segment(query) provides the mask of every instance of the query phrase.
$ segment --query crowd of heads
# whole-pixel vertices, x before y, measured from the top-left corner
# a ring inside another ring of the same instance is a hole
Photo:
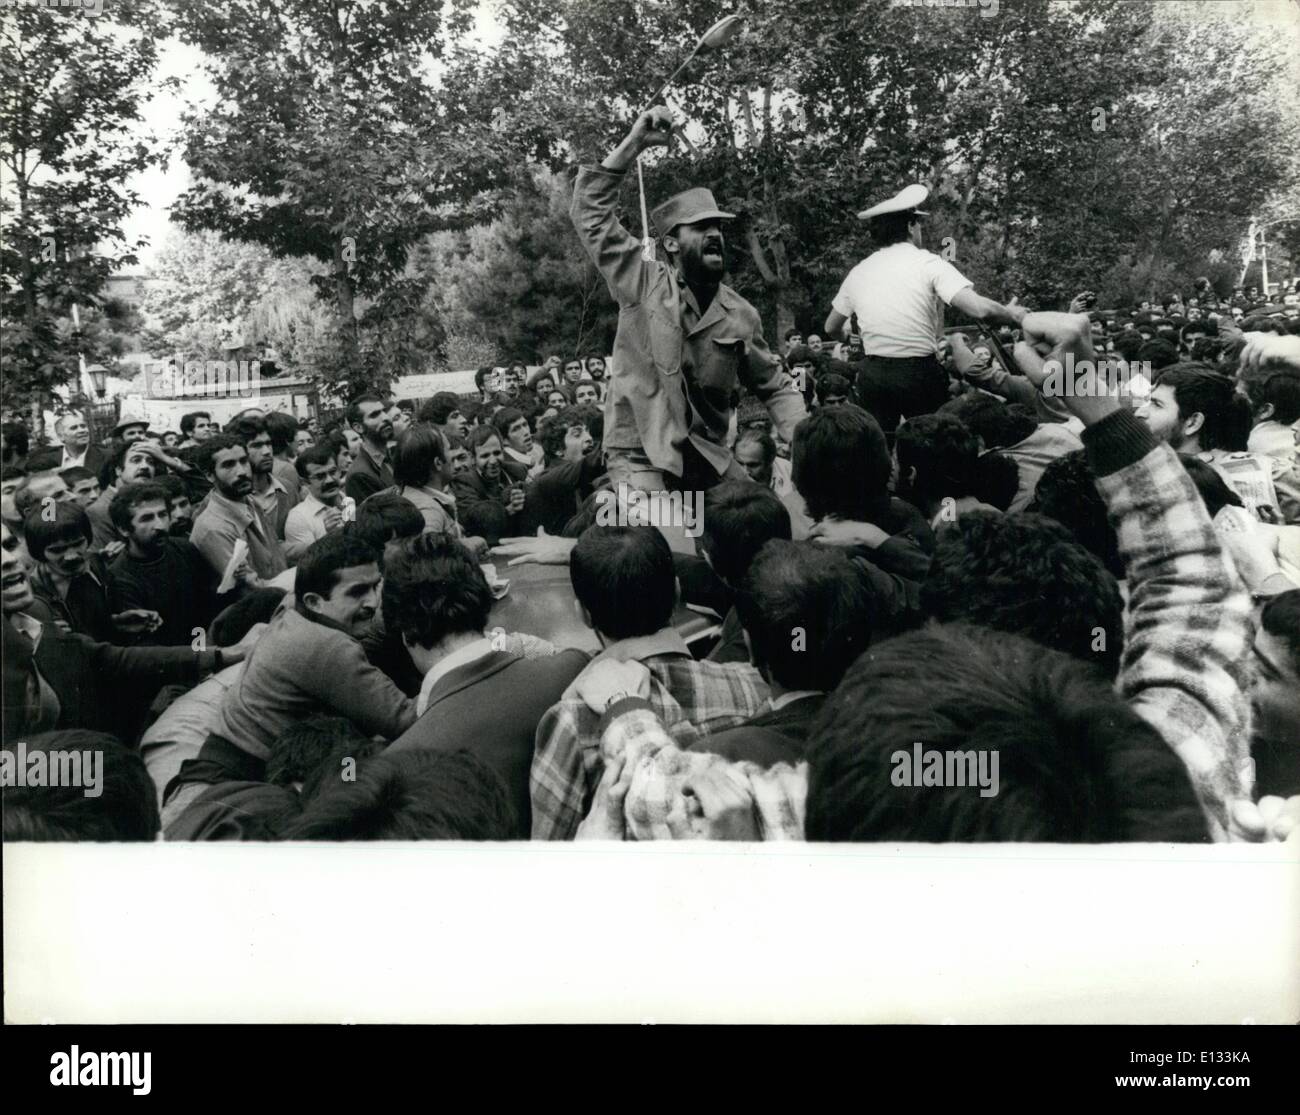
[[[689,653],[768,695],[770,711],[802,709],[784,744],[807,772],[804,833],[811,840],[984,841],[1206,841],[1212,830],[1194,776],[1124,687],[1135,630],[1127,602],[1142,571],[1118,534],[1115,505],[1075,422],[983,385],[995,365],[1015,376],[1016,331],[1006,327],[965,338],[969,357],[942,350],[948,401],[886,429],[863,400],[860,376],[869,359],[855,330],[838,341],[791,329],[778,356],[809,409],[785,443],[761,398],[735,396],[731,475],[705,491],[698,549],[685,560],[655,526],[606,525],[592,514],[601,487],[608,361],[597,354],[486,366],[475,371],[473,395],[441,391],[418,405],[364,393],[325,423],[251,411],[217,424],[208,412],[186,413],[170,440],[145,424],[122,427],[90,464],[30,470],[24,431],[6,426],[3,508],[7,616],[28,606],[13,572],[24,561],[59,586],[112,575],[97,533],[97,510],[132,561],[158,560],[217,496],[243,506],[274,477],[288,476],[296,498],[340,510],[361,467],[389,471],[392,484],[366,494],[293,558],[289,582],[249,584],[213,616],[207,635],[229,646],[290,609],[359,643],[380,672],[396,653],[407,671],[388,674],[408,700],[467,648],[491,638],[499,588],[474,535],[494,544],[509,534],[562,537],[572,609],[603,649],[639,647],[677,629],[686,604],[719,622]],[[1196,295],[1090,314],[1095,353],[1149,369],[1148,390],[1124,401],[1134,418],[1175,452],[1215,527],[1238,515],[1274,529],[1273,552],[1284,554],[1300,515],[1280,480],[1270,505],[1233,470],[1261,457],[1259,438],[1300,423],[1300,362],[1242,362],[1243,330],[1286,338],[1300,332],[1298,306],[1253,303],[1246,291],[1222,300],[1198,285]],[[256,836],[292,840],[510,838],[521,826],[517,797],[500,769],[470,751],[391,749],[327,706],[274,738],[266,762],[267,806]],[[103,796],[5,789],[5,839],[156,839],[167,805],[134,747],[78,725],[24,739],[29,751],[102,753]],[[1300,723],[1300,568],[1283,564],[1285,580],[1258,594],[1251,699],[1259,727],[1258,789],[1286,797],[1298,793]],[[997,753],[996,798],[950,784],[891,793],[893,764],[920,742],[940,755]],[[63,414],[54,429],[67,457],[82,458],[92,440],[84,415]],[[653,672],[658,711],[689,704],[678,673]],[[909,237],[908,223],[876,222],[889,244]],[[758,725],[764,704],[726,726]],[[534,724],[539,744],[555,709]],[[555,708],[574,696],[558,687]]]

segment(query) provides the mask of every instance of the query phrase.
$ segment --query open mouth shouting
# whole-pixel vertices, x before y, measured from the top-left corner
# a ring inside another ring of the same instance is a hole
[[[6,612],[13,610],[19,610],[32,604],[32,596],[29,579],[25,570],[18,568],[5,573],[0,580],[0,594],[3,598]]]

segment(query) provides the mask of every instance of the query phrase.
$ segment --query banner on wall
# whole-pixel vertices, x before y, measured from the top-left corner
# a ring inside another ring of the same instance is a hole
[[[241,411],[255,407],[265,412],[280,411],[291,414],[296,418],[307,418],[311,416],[310,395],[288,389],[283,392],[267,392],[265,388],[256,398],[208,398],[194,397],[179,399],[146,398],[140,395],[126,395],[122,401],[122,413],[143,414],[148,420],[153,431],[180,431],[180,416],[195,411],[207,412],[214,421],[223,426]]]

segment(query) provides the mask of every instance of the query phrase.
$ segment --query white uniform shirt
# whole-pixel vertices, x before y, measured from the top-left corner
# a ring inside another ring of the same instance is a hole
[[[952,264],[906,240],[880,249],[856,265],[845,279],[831,306],[846,319],[857,313],[865,355],[892,357],[920,357],[935,354],[943,325],[943,308],[960,290],[972,285]]]

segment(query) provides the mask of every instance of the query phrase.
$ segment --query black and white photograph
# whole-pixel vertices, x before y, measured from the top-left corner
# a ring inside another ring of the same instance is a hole
[[[237,1025],[170,1058],[161,1024],[277,1024],[374,1041],[384,1024],[860,1025],[945,1049],[1015,1027],[1071,1026],[1081,1044],[1053,1087],[1090,1095],[1263,1089],[1285,1063],[1250,1046],[1300,1022],[1300,0],[0,0],[0,366],[5,1027],[37,1087],[188,1097],[203,1058],[243,1046]],[[434,1049],[438,1036],[404,1029],[401,1048]]]

